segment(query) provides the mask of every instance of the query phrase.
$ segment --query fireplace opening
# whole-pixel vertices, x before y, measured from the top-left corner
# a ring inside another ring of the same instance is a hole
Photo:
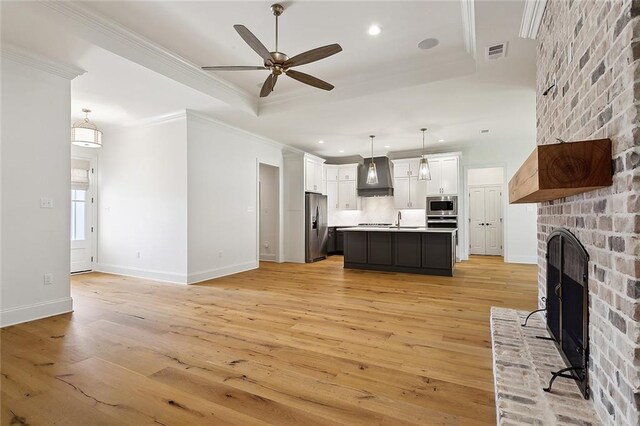
[[[547,328],[568,367],[553,373],[549,385],[545,390],[550,391],[554,380],[559,377],[574,379],[585,399],[589,399],[588,374],[588,348],[589,344],[588,329],[588,254],[577,238],[567,230],[562,228],[552,231],[547,240],[547,275],[546,314]]]

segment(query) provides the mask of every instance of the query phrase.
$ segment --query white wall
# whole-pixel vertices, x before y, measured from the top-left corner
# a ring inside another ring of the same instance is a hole
[[[104,145],[99,154],[98,180],[98,263],[96,270],[174,282],[187,283],[187,179],[186,118],[183,116],[172,121],[103,133]]]
[[[258,193],[258,164],[263,163],[282,168],[282,150],[283,146],[243,131],[228,126],[189,111],[187,115],[188,123],[188,258],[189,282],[197,282],[258,267],[258,215],[257,211]],[[282,232],[277,238],[282,241]]]
[[[503,185],[504,181],[504,169],[501,167],[487,167],[483,168],[468,169],[467,177],[467,181],[469,186],[476,185]]]
[[[260,237],[260,260],[273,261],[278,260],[278,246],[279,240],[278,236],[279,212],[279,168],[264,164],[259,164],[259,171],[260,192],[259,203],[259,215],[260,223],[259,227]]]
[[[0,324],[4,326],[71,311],[73,307],[69,279],[70,255],[70,78],[51,74],[9,59],[3,55],[1,70],[1,141],[1,220]],[[53,208],[40,208],[41,198],[52,199]],[[54,282],[50,285],[44,285],[44,274],[51,274]]]
[[[527,142],[509,141],[504,143],[486,144],[478,144],[462,149],[461,164],[464,169],[465,182],[464,193],[467,195],[469,182],[467,175],[467,170],[484,166],[490,167],[501,166],[505,169],[503,198],[505,206],[504,216],[506,221],[505,232],[505,261],[516,263],[537,263],[537,209],[535,204],[508,204],[507,183],[535,147],[535,141]],[[468,221],[464,221],[463,233],[465,257],[468,256]],[[464,198],[461,205],[465,212],[465,217],[468,217],[468,204]]]

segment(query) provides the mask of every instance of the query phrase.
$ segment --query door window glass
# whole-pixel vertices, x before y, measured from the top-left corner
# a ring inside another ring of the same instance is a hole
[[[71,192],[71,240],[74,241],[85,240],[86,238],[85,234],[86,230],[86,190],[74,189]]]

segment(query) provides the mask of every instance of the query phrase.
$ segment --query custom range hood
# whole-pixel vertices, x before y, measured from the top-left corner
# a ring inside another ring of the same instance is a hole
[[[382,157],[374,157],[373,160],[377,171],[378,183],[374,184],[367,184],[367,175],[371,158],[365,158],[364,163],[359,165],[358,170],[358,196],[366,197],[381,196],[393,196],[394,192],[393,188],[392,171],[392,165],[388,157],[380,156]]]

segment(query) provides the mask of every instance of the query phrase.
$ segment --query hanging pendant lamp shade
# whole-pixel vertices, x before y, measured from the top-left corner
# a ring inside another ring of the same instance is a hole
[[[94,148],[98,148],[102,146],[102,132],[98,130],[96,125],[88,119],[88,114],[92,110],[86,109],[81,110],[85,113],[85,118],[74,123],[71,130],[71,143],[78,146]]]
[[[371,140],[371,149],[372,153],[371,158],[371,162],[369,166],[367,176],[366,183],[369,184],[378,184],[378,177],[377,173],[376,166],[373,159],[373,138],[376,136],[372,135],[370,136]]]
[[[424,152],[424,140],[426,128],[422,128],[422,155],[419,163],[418,176],[418,180],[431,180],[430,166],[429,165],[428,160]]]

